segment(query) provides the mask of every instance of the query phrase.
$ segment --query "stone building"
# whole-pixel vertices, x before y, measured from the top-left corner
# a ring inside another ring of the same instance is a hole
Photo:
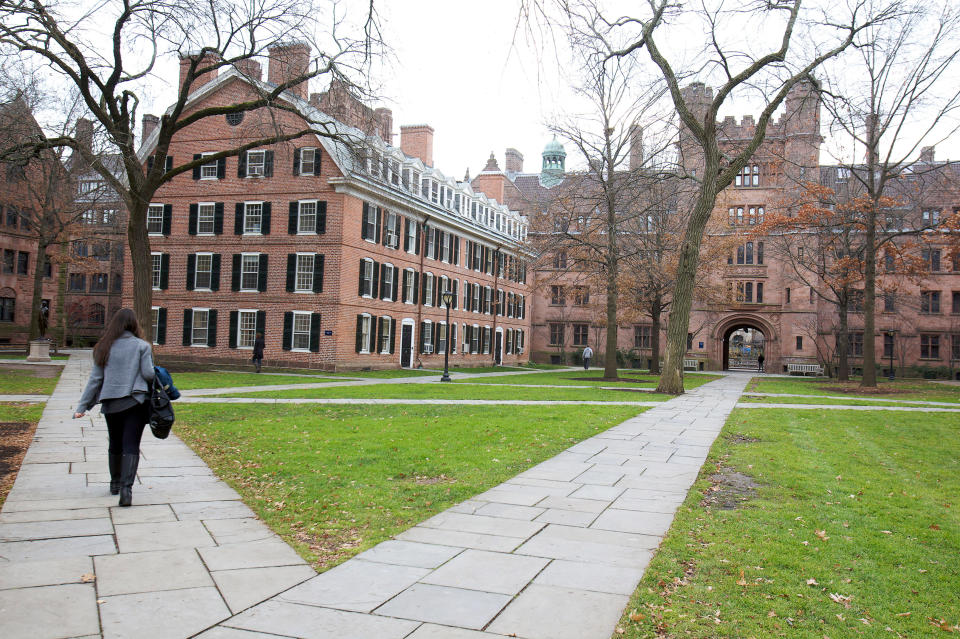
[[[153,260],[154,339],[161,358],[242,363],[248,361],[256,332],[264,333],[267,363],[335,369],[441,366],[449,338],[452,366],[523,362],[528,359],[529,303],[525,222],[500,201],[440,172],[433,164],[433,128],[423,125],[400,127],[400,146],[392,146],[392,116],[388,109],[368,109],[343,85],[335,84],[326,92],[308,97],[307,86],[296,86],[282,96],[292,110],[263,110],[201,120],[174,138],[170,152],[175,159],[196,158],[262,137],[266,127],[300,130],[306,120],[328,120],[337,137],[309,136],[244,152],[240,157],[210,162],[163,185],[149,209],[148,224]],[[259,64],[207,74],[188,100],[187,113],[209,104],[229,104],[280,82],[307,63],[309,50],[299,45],[271,48],[267,81],[262,80]],[[149,163],[157,138],[152,117],[146,120],[141,158]],[[449,329],[441,293],[448,290],[453,294]],[[329,107],[341,120],[331,120],[319,107]],[[128,277],[124,298],[133,298]]]

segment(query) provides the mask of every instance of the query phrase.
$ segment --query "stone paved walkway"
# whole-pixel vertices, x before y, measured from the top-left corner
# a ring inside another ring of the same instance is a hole
[[[720,430],[751,375],[729,375],[632,418],[318,576],[175,436],[161,442],[146,435],[134,507],[121,509],[107,492],[105,428],[101,417],[69,418],[90,368],[89,355],[76,355],[70,360],[47,406],[19,475],[0,516],[0,632],[4,639],[83,637],[254,639],[258,637],[454,639],[513,636],[535,639],[607,639]]]

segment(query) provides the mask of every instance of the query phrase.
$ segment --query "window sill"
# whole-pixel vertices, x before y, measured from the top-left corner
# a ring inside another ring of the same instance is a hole
[[[237,350],[248,350],[252,351],[254,347],[250,346],[236,346]]]
[[[262,232],[251,232],[245,231],[240,235],[245,236],[249,236],[258,237],[263,235]]]
[[[209,345],[207,344],[191,344],[191,347],[194,348],[209,348]]]
[[[243,293],[260,292],[258,289],[245,289],[242,288],[237,291]]]
[[[298,231],[295,235],[302,236],[315,236],[319,234],[315,231]]]
[[[220,179],[222,179],[216,176],[201,176],[199,179],[202,181],[214,181]]]
[[[308,353],[312,352],[308,349],[294,348],[292,348],[290,352],[299,353]]]

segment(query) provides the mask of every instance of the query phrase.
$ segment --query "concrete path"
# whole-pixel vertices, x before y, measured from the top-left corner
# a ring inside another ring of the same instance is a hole
[[[24,395],[0,395],[0,402],[17,403],[36,403],[48,401],[49,396],[43,395],[26,394]]]
[[[730,375],[642,413],[318,576],[174,435],[162,442],[145,433],[141,466],[132,508],[117,508],[107,489],[105,428],[101,416],[70,419],[91,365],[88,353],[71,357],[47,406],[16,482],[0,514],[0,633],[4,639],[86,637],[253,639],[257,637],[455,639],[513,636],[535,639],[607,639],[720,430],[751,375]]]
[[[179,398],[178,403],[215,404],[315,404],[380,405],[402,404],[413,405],[509,405],[513,406],[536,405],[555,405],[636,406],[640,407],[657,406],[663,403],[658,401],[612,401],[590,400],[505,400],[439,399],[410,399],[400,398],[390,399],[368,398],[276,398],[254,397],[202,397],[192,396]]]

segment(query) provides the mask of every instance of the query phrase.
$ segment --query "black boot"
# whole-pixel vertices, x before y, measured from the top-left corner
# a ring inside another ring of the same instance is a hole
[[[140,456],[137,454],[122,454],[122,469],[119,505],[123,507],[130,506],[132,502],[132,489],[136,476]]]
[[[110,481],[110,494],[115,495],[119,494],[121,486],[121,473],[122,475],[121,465],[122,455],[118,454],[108,454],[108,461],[111,480]]]

